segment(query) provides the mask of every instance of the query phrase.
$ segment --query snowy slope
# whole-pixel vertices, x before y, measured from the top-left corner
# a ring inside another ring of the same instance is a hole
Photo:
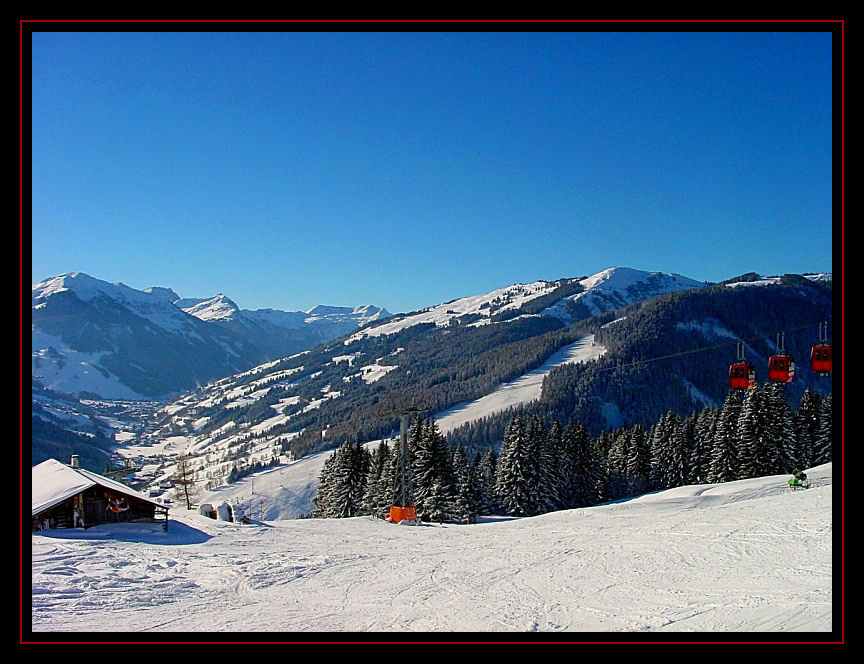
[[[475,525],[396,526],[373,518],[277,521],[246,525],[217,521],[175,508],[166,534],[158,524],[112,524],[84,530],[41,531],[32,536],[32,629],[36,632],[153,632],[170,639],[172,632],[191,633],[206,642],[208,634],[282,632],[274,637],[286,640],[314,639],[317,631],[329,640],[351,632],[375,632],[387,639],[414,641],[417,633],[466,632],[513,633],[565,633],[574,641],[589,639],[583,632],[662,632],[697,633],[677,638],[714,639],[722,632],[763,640],[765,633],[819,633],[816,640],[828,640],[841,618],[833,614],[832,521],[832,464],[809,470],[813,489],[791,492],[782,475],[721,484],[683,487],[623,502],[520,519],[486,519]]]
[[[294,519],[311,512],[320,474],[325,460],[333,450],[308,456],[287,464],[256,473],[235,483],[220,487],[204,496],[201,501],[215,503],[224,500],[253,506],[267,519]],[[475,421],[492,414],[538,399],[541,392],[543,379],[552,369],[566,363],[584,362],[603,355],[605,347],[593,345],[593,334],[561,349],[548,358],[544,364],[516,379],[500,386],[488,395],[474,401],[458,405],[434,416],[441,433],[446,433],[466,423]],[[374,441],[366,445],[374,448],[381,441]]]
[[[574,322],[573,304],[584,305],[578,319],[612,310],[665,293],[703,287],[707,284],[676,274],[644,271],[623,267],[613,267],[578,281],[584,291],[565,297],[541,311],[541,315],[556,317],[567,323]],[[345,341],[346,345],[363,338],[392,334],[412,326],[431,323],[439,327],[446,327],[455,319],[466,317],[478,317],[471,325],[488,324],[494,315],[518,309],[536,299],[552,293],[562,282],[537,281],[529,284],[516,284],[487,293],[458,299],[403,316],[398,316],[381,324],[369,327],[354,334]]]
[[[541,395],[543,379],[553,369],[564,364],[579,363],[599,358],[605,353],[605,347],[594,344],[594,335],[589,335],[559,350],[538,368],[514,380],[500,386],[493,392],[477,400],[456,406],[436,415],[436,420],[440,431],[445,434],[465,424],[502,411],[537,400]]]
[[[489,293],[461,298],[435,306],[367,328],[350,336],[344,343],[347,345],[362,338],[392,334],[412,326],[431,323],[443,328],[453,319],[465,316],[480,315],[488,315],[492,312],[500,312],[517,309],[531,300],[549,293],[556,288],[555,282],[538,281],[528,284],[517,284],[495,290]]]
[[[32,376],[47,388],[70,393],[89,393],[118,400],[164,398],[248,368],[265,361],[283,357],[335,338],[390,315],[385,309],[369,305],[357,307],[317,307],[305,312],[285,312],[272,309],[242,310],[223,293],[209,298],[180,298],[173,289],[157,286],[138,291],[121,283],[109,283],[76,271],[32,284]]]
[[[577,304],[584,305],[587,315],[593,315],[616,309],[648,298],[667,293],[705,287],[706,283],[698,281],[673,273],[649,272],[623,267],[613,267],[579,281],[585,291],[568,297],[543,311],[543,315],[552,315],[567,322],[573,317],[568,311],[568,307]]]

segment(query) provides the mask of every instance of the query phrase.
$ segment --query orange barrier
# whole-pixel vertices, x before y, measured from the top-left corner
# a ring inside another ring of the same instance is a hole
[[[406,507],[391,506],[389,514],[389,520],[394,523],[398,523],[402,521],[416,521],[416,511],[414,506],[404,506]]]

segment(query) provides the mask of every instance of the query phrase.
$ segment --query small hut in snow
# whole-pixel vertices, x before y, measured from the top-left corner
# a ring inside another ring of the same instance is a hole
[[[167,529],[168,511],[167,507],[119,482],[80,468],[77,456],[73,456],[70,466],[51,459],[32,467],[32,529],[90,527],[98,524],[125,521],[155,521],[158,515],[163,518]]]

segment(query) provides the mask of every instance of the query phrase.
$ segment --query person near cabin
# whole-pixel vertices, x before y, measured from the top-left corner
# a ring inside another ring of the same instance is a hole
[[[128,510],[129,506],[125,499],[121,497],[114,497],[109,499],[107,508],[105,509],[115,513],[119,513]]]

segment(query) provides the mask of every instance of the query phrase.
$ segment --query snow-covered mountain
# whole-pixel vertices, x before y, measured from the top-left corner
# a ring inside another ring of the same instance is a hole
[[[679,276],[613,267],[591,277],[517,284],[369,324],[352,333],[316,347],[213,382],[168,404],[161,410],[160,426],[203,463],[207,485],[218,486],[240,472],[283,458],[290,451],[299,456],[333,444],[350,429],[369,423],[368,435],[386,435],[399,423],[396,416],[382,418],[380,413],[391,410],[408,394],[445,415],[448,430],[540,397],[544,378],[554,366],[598,358],[605,349],[593,345],[590,332],[567,328],[580,314],[586,319],[591,311],[605,311],[671,291],[701,288],[706,284]],[[184,302],[189,310],[239,313],[221,298],[215,301]],[[319,319],[359,312],[318,306],[306,314]],[[483,356],[487,368],[459,369],[464,363],[475,364]],[[579,296],[590,305],[572,303]]]
[[[325,316],[307,312],[283,312],[271,309],[244,311],[224,295],[203,299],[182,299],[171,288],[159,287],[137,290],[120,283],[110,283],[79,272],[61,275],[32,285],[32,375],[43,387],[69,393],[82,393],[117,399],[144,399],[163,398],[324,342],[390,314],[383,309],[372,306],[340,309]]]
[[[295,353],[342,336],[376,321],[382,320],[392,316],[386,309],[372,305],[352,307],[342,307],[319,305],[306,311],[288,312],[270,308],[251,310],[240,309],[232,300],[222,293],[213,297],[200,299],[190,298],[177,299],[173,304],[191,315],[229,330],[253,342],[264,350],[270,358],[274,359]]]
[[[579,281],[584,291],[569,296],[542,312],[545,315],[555,316],[567,322],[621,308],[635,302],[649,299],[667,293],[705,287],[707,283],[698,281],[673,273],[649,272],[623,267],[613,267]]]
[[[615,268],[584,278],[516,285],[389,319],[309,350],[215,381],[164,406],[156,420],[161,431],[198,459],[204,469],[202,480],[214,488],[266,465],[309,455],[359,435],[365,440],[389,437],[400,427],[396,410],[414,404],[439,417],[439,427],[463,441],[475,433],[456,430],[486,420],[484,445],[493,441],[508,408],[542,400],[546,412],[565,419],[576,411],[590,429],[652,421],[671,407],[684,413],[693,408],[721,404],[728,389],[726,373],[738,338],[766,337],[748,344],[748,355],[763,365],[772,351],[775,330],[815,323],[830,316],[831,288],[802,288],[766,283],[771,288],[747,289],[719,285],[710,287],[685,277]],[[635,360],[703,346],[714,350],[666,361],[661,372],[625,368]],[[798,381],[787,390],[794,400],[807,388],[821,389],[816,377],[802,368]],[[800,357],[808,350],[809,336],[789,336],[787,346]],[[592,380],[581,380],[581,365],[600,362],[603,370]],[[610,310],[575,323],[568,323],[581,311],[606,309]]]
[[[624,267],[613,267],[588,277],[577,279],[573,278],[511,285],[483,294],[460,298],[405,315],[396,316],[382,323],[370,326],[352,335],[345,341],[346,345],[363,338],[392,334],[413,326],[432,323],[438,328],[454,324],[476,326],[512,320],[520,316],[550,316],[568,324],[596,314],[614,310],[635,302],[649,299],[664,293],[704,287],[708,284],[675,274],[643,271]]]

